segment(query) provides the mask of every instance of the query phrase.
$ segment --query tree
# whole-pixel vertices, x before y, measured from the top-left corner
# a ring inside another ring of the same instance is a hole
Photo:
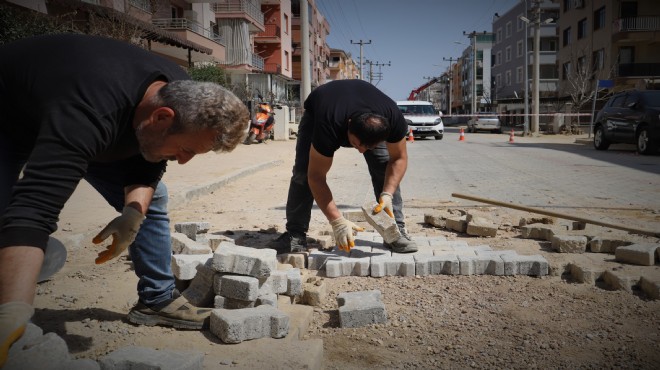
[[[0,2],[0,44],[3,44],[20,39],[39,35],[71,32],[72,28],[64,20],[70,16],[66,15],[58,17],[51,17],[34,11]]]
[[[230,87],[227,82],[225,70],[214,64],[205,64],[203,65],[197,65],[188,69],[188,72],[193,80],[202,81],[213,82],[227,88],[231,88]]]

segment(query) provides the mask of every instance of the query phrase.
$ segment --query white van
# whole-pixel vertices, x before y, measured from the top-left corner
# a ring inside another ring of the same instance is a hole
[[[412,128],[413,136],[416,137],[424,138],[428,136],[433,136],[437,140],[443,139],[444,127],[441,116],[441,113],[436,112],[431,102],[425,101],[396,101],[397,105],[403,114],[410,130]]]

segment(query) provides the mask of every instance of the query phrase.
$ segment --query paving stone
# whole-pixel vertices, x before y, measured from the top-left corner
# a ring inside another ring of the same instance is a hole
[[[601,280],[605,270],[604,268],[594,268],[590,266],[585,266],[580,264],[570,263],[570,273],[574,280],[578,282],[587,284],[591,285],[595,285],[597,280]]]
[[[259,295],[259,281],[257,278],[249,276],[229,275],[224,275],[221,279],[220,295],[229,298],[245,301],[255,301]]]
[[[633,287],[639,284],[640,278],[639,276],[632,276],[621,273],[618,271],[610,270],[606,270],[602,276],[603,281],[612,289],[617,290],[623,290],[631,294]]]
[[[468,223],[466,228],[466,232],[468,235],[486,237],[494,237],[497,235],[497,231],[498,227],[493,223],[491,221],[481,217],[473,217]]]
[[[297,252],[293,253],[287,253],[281,254],[276,256],[278,262],[292,265],[293,267],[303,269],[307,267],[306,262],[308,258],[309,252]]]
[[[308,269],[313,270],[325,270],[325,265],[327,258],[332,257],[339,256],[338,252],[330,251],[324,251],[316,250],[310,252],[308,259]]]
[[[486,255],[476,256],[478,255],[470,256],[458,255],[459,263],[459,270],[461,275],[482,275],[486,274],[491,275],[504,275],[504,262],[499,255]]]
[[[267,248],[258,249],[240,246],[225,242],[222,242],[213,255],[213,267],[216,271],[257,277],[268,277],[277,267],[276,250]]]
[[[416,275],[423,276],[431,275],[450,274],[454,275],[459,273],[459,260],[455,254],[437,255],[439,256],[420,254],[413,255],[415,262],[415,271]]]
[[[449,217],[445,219],[446,228],[450,230],[456,231],[460,233],[465,233],[467,228],[467,220],[466,222],[467,217],[465,216],[458,217],[454,216],[455,217]]]
[[[370,272],[370,264],[371,258],[369,257],[355,258],[343,256],[338,256],[334,257],[327,258],[325,268],[326,276],[331,278],[343,276],[369,276]]]
[[[289,328],[289,316],[283,312],[271,306],[264,305],[252,308],[228,310],[230,309],[213,309],[210,318],[210,331],[221,339],[225,343],[239,343],[248,340],[263,338],[283,338],[288,334]]]
[[[302,285],[302,281],[301,270],[297,268],[293,268],[286,271],[287,275],[287,291],[283,294],[290,296],[299,296],[303,294]]]
[[[162,350],[133,346],[129,346],[120,348],[101,358],[99,362],[104,370],[121,370],[144,369],[177,370],[203,370],[204,352],[193,352]]]
[[[646,266],[651,266],[655,264],[656,256],[656,251],[660,245],[656,243],[639,243],[626,246],[622,246],[615,249],[615,259],[619,262],[632,264]]]
[[[207,240],[208,245],[214,253],[218,247],[222,242],[226,242],[230,243],[235,244],[234,240],[229,237],[225,235],[211,234],[207,234],[206,238]]]
[[[640,279],[639,284],[642,291],[649,297],[653,299],[660,299],[660,280],[648,278],[649,277],[642,276]]]
[[[337,297],[337,302],[339,306],[339,310],[340,326],[344,328],[360,327],[379,323],[383,323],[387,321],[387,316],[384,304],[380,301],[381,292],[378,290],[351,292],[340,293]]]
[[[548,262],[542,255],[507,255],[500,255],[505,264],[505,268],[504,275],[519,275],[542,276],[548,275]]]
[[[270,293],[281,294],[286,292],[288,285],[287,272],[282,270],[272,271],[271,275],[266,278],[259,278],[259,295],[262,295]]]
[[[623,240],[616,238],[610,238],[601,236],[597,236],[589,241],[589,250],[594,253],[611,253],[613,254],[618,247],[623,246],[634,244],[633,242],[627,240]]]
[[[409,254],[393,254],[392,256],[384,255],[380,255],[371,257],[371,277],[396,276],[415,276],[415,266],[414,257]]]
[[[213,288],[214,281],[213,280],[216,273],[212,266],[212,258],[209,258],[205,264],[201,264],[197,266],[197,273],[189,285],[181,294],[192,304],[199,307],[208,307],[212,305],[215,294]]]
[[[255,306],[267,305],[276,308],[278,307],[278,295],[274,293],[266,293],[268,294],[260,295],[255,302]]]
[[[533,224],[527,225],[521,227],[521,237],[527,239],[537,239],[542,240],[551,241],[553,236],[557,233],[561,231],[567,231],[566,227],[536,223],[537,224]]]
[[[310,277],[303,284],[303,289],[302,302],[307,305],[320,307],[322,303],[326,296],[327,285],[323,279],[319,277]]]
[[[29,340],[18,341],[13,345],[6,362],[2,369],[20,370],[25,369],[66,369],[65,364],[72,360],[66,342],[56,334],[51,332],[41,335],[36,335],[38,332],[33,330]]]
[[[206,222],[183,222],[181,223],[175,223],[174,226],[175,232],[182,233],[186,235],[193,240],[197,240],[197,234],[206,233],[210,228],[210,223]]]
[[[556,234],[551,238],[552,245],[552,249],[560,253],[584,253],[586,252],[588,240],[586,236]]]
[[[401,234],[395,220],[384,211],[374,214],[373,209],[378,205],[372,202],[368,202],[362,205],[362,210],[366,220],[383,238],[385,242],[391,243],[397,240],[401,235]]]
[[[192,280],[197,273],[197,267],[200,265],[204,265],[208,260],[213,258],[213,254],[198,255],[173,254],[171,258],[171,265],[172,271],[175,277],[180,280]]]

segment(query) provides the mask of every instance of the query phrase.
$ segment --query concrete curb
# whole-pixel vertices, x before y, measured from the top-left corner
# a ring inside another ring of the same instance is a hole
[[[186,204],[187,202],[196,198],[210,193],[236,180],[246,176],[251,175],[263,169],[283,163],[283,160],[274,160],[249,167],[220,177],[216,180],[211,181],[201,185],[189,188],[174,195],[170,194],[169,203],[169,209],[171,210]]]

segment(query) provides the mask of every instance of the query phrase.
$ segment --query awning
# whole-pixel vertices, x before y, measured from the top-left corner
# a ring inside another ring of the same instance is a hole
[[[167,31],[111,8],[83,2],[78,0],[47,0],[47,4],[64,8],[68,10],[95,14],[113,21],[125,22],[139,29],[141,38],[177,47],[189,49],[210,55],[212,54],[212,49],[202,46],[198,44],[182,38],[175,34]]]

